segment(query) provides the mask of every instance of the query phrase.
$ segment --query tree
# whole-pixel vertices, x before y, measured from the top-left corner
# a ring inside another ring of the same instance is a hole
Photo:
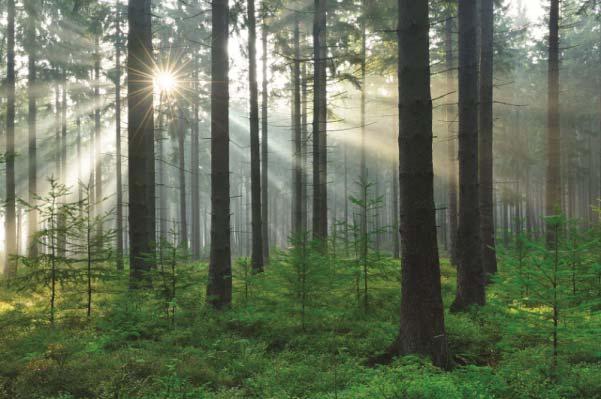
[[[211,5],[212,13],[211,82],[211,202],[212,206],[211,225],[211,242],[209,272],[207,288],[207,299],[209,304],[217,309],[228,307],[231,303],[232,293],[231,264],[230,229],[230,187],[229,164],[229,63],[227,50],[229,29],[229,13],[228,0],[214,0]]]
[[[401,216],[400,227],[402,251],[402,289],[399,336],[393,347],[400,354],[419,354],[431,356],[435,365],[448,367],[449,358],[444,323],[444,315],[441,292],[440,270],[437,246],[433,180],[432,131],[432,104],[430,88],[429,29],[428,6],[427,0],[399,0],[398,51],[399,119],[400,211]]]
[[[254,272],[261,272],[263,269],[264,258],[263,257],[263,236],[261,208],[261,170],[259,128],[258,90],[257,81],[256,36],[256,25],[255,4],[255,0],[248,0],[248,26],[249,36],[248,40],[249,56],[249,79],[250,101],[250,133],[251,179],[251,197],[252,251],[252,267]]]
[[[36,38],[37,12],[35,2],[31,0],[24,1],[24,6],[27,13],[27,20],[25,40],[25,46],[27,50],[28,58],[28,114],[27,118],[28,124],[28,200],[30,204],[34,204],[35,197],[37,193],[37,144],[36,140],[37,130],[36,75],[37,50],[36,45]],[[28,228],[29,234],[27,248],[29,255],[33,257],[37,256],[37,248],[34,235],[38,228],[37,215],[35,209],[30,209],[28,216]]]
[[[178,164],[179,186],[180,219],[180,232],[179,237],[180,241],[180,245],[184,250],[188,248],[188,236],[187,213],[186,197],[185,156],[185,136],[186,134],[185,117],[183,109],[183,104],[179,103],[177,106],[178,110],[177,119],[178,117],[177,129],[178,151]]]
[[[262,50],[262,93],[261,116],[261,206],[262,226],[263,248],[263,254],[264,262],[268,261],[269,255],[269,230],[268,226],[269,216],[268,200],[269,196],[268,165],[268,97],[267,58],[267,35],[266,10],[263,10],[261,34]]]
[[[7,71],[6,84],[7,98],[6,121],[6,197],[5,214],[6,242],[6,260],[4,274],[8,277],[15,277],[17,265],[14,258],[17,254],[16,213],[15,155],[15,52],[15,0],[9,0],[7,6]]]
[[[294,19],[293,37],[294,47],[294,59],[292,67],[293,103],[293,188],[294,193],[292,215],[293,216],[292,223],[293,233],[298,241],[303,233],[303,214],[304,198],[302,197],[303,191],[302,147],[301,108],[301,85],[300,81],[301,77],[300,54],[300,26],[298,12],[295,12]]]
[[[115,57],[115,128],[116,156],[115,160],[116,188],[116,229],[115,233],[116,239],[116,264],[118,270],[123,270],[124,266],[123,259],[124,252],[123,247],[123,196],[122,173],[121,167],[122,163],[121,140],[121,44],[121,8],[120,1],[117,0],[116,6],[115,23],[116,28]]]
[[[547,217],[555,215],[561,211],[561,148],[560,125],[559,98],[559,0],[551,0],[550,5],[548,51],[548,94],[547,125],[546,172],[545,201],[545,213]],[[547,228],[546,233],[547,241],[548,245],[553,246],[556,239],[553,228]]]
[[[478,60],[475,39],[477,32],[477,11],[476,1],[459,1],[458,8],[459,38],[459,174],[460,194],[458,239],[459,261],[457,272],[457,291],[455,300],[450,308],[454,311],[466,310],[470,305],[483,305],[485,301],[484,280],[482,264],[482,250],[481,245],[478,176]]]
[[[493,161],[493,44],[494,22],[494,0],[480,0],[481,21],[480,26],[481,31],[480,52],[480,95],[479,118],[479,197],[482,246],[482,260],[484,272],[488,275],[496,274],[497,268],[495,245],[494,206],[493,200],[494,192]]]
[[[127,68],[128,72],[128,156],[129,178],[129,219],[130,241],[130,284],[133,288],[150,284],[148,272],[151,268],[155,237],[154,136],[154,121],[152,76],[153,72],[152,47],[151,0],[129,0],[128,17],[129,28]]]
[[[327,86],[327,76],[326,65],[327,59],[326,26],[326,0],[315,0],[315,7],[313,24],[314,68],[313,113],[313,214],[312,226],[314,238],[325,244],[327,237],[327,229],[328,225],[327,216]]]

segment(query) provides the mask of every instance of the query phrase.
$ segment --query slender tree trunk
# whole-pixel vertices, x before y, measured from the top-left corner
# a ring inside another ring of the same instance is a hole
[[[478,58],[474,39],[477,34],[477,9],[475,0],[459,2],[458,7],[459,31],[459,171],[460,195],[458,240],[459,258],[457,277],[457,292],[455,300],[450,308],[454,311],[466,310],[470,305],[483,305],[485,301],[485,286],[484,272],[482,264],[482,248],[480,232],[480,222],[478,176]]]
[[[102,215],[103,211],[103,207],[102,203],[103,199],[102,168],[102,150],[101,127],[101,114],[100,83],[101,56],[100,53],[100,40],[101,32],[97,32],[95,36],[94,85],[94,101],[95,109],[94,113],[95,157],[95,207],[96,215]],[[97,225],[97,236],[101,238],[103,228],[101,220]],[[62,105],[66,108],[66,103]]]
[[[494,182],[493,173],[493,44],[494,22],[494,5],[493,0],[480,0],[481,21],[480,76],[479,135],[479,187],[480,215],[482,246],[482,260],[484,271],[488,276],[497,273],[497,265],[495,245],[495,230],[493,214],[494,210],[493,205]]]
[[[178,168],[179,180],[180,224],[180,245],[187,249],[188,247],[188,234],[187,217],[186,192],[185,159],[185,135],[186,127],[184,119],[185,117],[182,107],[184,105],[180,103],[178,106],[178,157],[179,166]]]
[[[26,43],[28,55],[28,163],[28,200],[30,204],[35,206],[37,191],[37,117],[36,86],[37,71],[36,64],[37,58],[36,35],[36,29],[37,19],[36,6],[32,0],[24,2],[27,13],[26,38]],[[38,253],[38,246],[35,237],[38,227],[38,215],[36,209],[31,209],[28,213],[28,240],[27,249],[30,257],[36,257]]]
[[[457,242],[457,235],[458,217],[457,213],[458,205],[457,191],[458,187],[457,174],[457,155],[456,138],[453,132],[453,105],[446,105],[446,112],[447,134],[448,174],[448,206],[449,240],[450,256],[452,264],[458,265]],[[445,48],[446,76],[447,92],[452,93],[456,88],[453,70],[454,61],[453,42],[453,21],[451,7],[448,7],[447,19],[445,23]]]
[[[250,135],[251,169],[251,205],[252,245],[252,267],[254,272],[261,272],[264,266],[263,247],[263,234],[261,212],[262,214],[261,201],[261,164],[260,151],[259,128],[258,88],[257,79],[256,35],[255,0],[248,0],[248,25],[249,37],[248,41],[249,53],[249,78],[250,100]]]
[[[301,65],[301,135],[302,146],[301,148],[302,186],[302,192],[301,196],[302,204],[302,209],[301,230],[306,234],[308,226],[308,201],[307,197],[308,193],[308,175],[307,171],[308,163],[308,117],[307,113],[308,107],[308,80],[306,63],[304,61]]]
[[[262,50],[262,93],[261,116],[261,205],[263,248],[263,254],[264,262],[268,262],[269,254],[269,220],[268,203],[269,193],[268,170],[268,90],[267,67],[267,25],[265,21],[266,15],[263,15],[261,34]],[[264,14],[267,12],[264,9]]]
[[[154,172],[155,167],[154,150],[154,132],[153,87],[151,78],[153,72],[151,14],[151,0],[129,0],[128,18],[129,26],[128,55],[128,136],[129,194],[130,268],[130,286],[135,287],[150,285],[150,277],[147,272],[151,269],[154,263],[155,221],[155,195]]]
[[[116,239],[116,264],[117,270],[123,270],[124,266],[123,255],[124,255],[123,240],[123,195],[122,172],[121,133],[121,17],[120,10],[121,6],[119,0],[116,1],[116,31],[117,37],[115,46],[116,52],[116,75],[115,79],[116,83],[115,88],[115,123],[116,129],[115,133],[116,153],[115,165],[116,181],[116,229],[115,233]]]
[[[313,232],[314,238],[321,241],[321,245],[326,246],[328,221],[327,216],[327,89],[326,85],[327,79],[326,63],[327,59],[326,26],[326,0],[315,0],[315,9],[313,25],[314,59],[314,90],[313,95],[314,99],[313,132],[313,161],[314,165],[313,176]]]
[[[230,234],[230,188],[229,165],[229,80],[228,76],[229,64],[227,47],[229,28],[229,15],[228,0],[212,0],[212,43],[211,116],[211,200],[212,206],[211,229],[211,249],[207,290],[207,298],[210,305],[218,309],[231,305],[232,291]]]
[[[300,62],[300,24],[298,14],[295,12],[293,33],[294,39],[294,59],[292,71],[293,95],[293,186],[293,220],[292,224],[293,228],[293,235],[296,239],[300,239],[303,232],[302,227],[302,218],[303,214],[302,209],[303,204],[302,193],[302,143],[301,120],[301,96],[300,77],[301,73]]]
[[[192,235],[191,240],[192,256],[194,260],[199,260],[201,255],[201,237],[200,220],[201,216],[200,211],[200,191],[199,152],[200,148],[199,141],[199,95],[198,90],[199,86],[198,82],[199,78],[199,74],[198,55],[196,55],[193,74],[194,86],[192,106],[192,110],[191,149],[191,193]],[[205,214],[201,217],[205,218]]]
[[[157,214],[159,219],[159,242],[162,243],[168,239],[168,228],[169,218],[167,200],[167,193],[166,189],[167,180],[165,162],[166,162],[164,129],[165,131],[163,95],[162,92],[159,96],[158,113],[158,128],[155,134],[158,145],[158,173],[159,177],[158,198],[159,205]]]
[[[399,0],[399,28],[398,32],[399,50],[398,82],[399,86],[399,146],[401,223],[400,230],[402,237],[402,290],[399,334],[395,348],[401,354],[419,354],[431,356],[434,364],[447,368],[449,359],[444,323],[444,314],[441,294],[440,269],[437,245],[433,180],[432,135],[432,106],[430,89],[428,1],[423,0]]]
[[[361,35],[360,65],[361,81],[360,114],[361,141],[360,156],[360,181],[362,196],[361,200],[364,205],[364,208],[360,216],[360,238],[362,258],[366,258],[368,250],[368,217],[367,213],[368,191],[363,186],[367,187],[368,183],[368,177],[366,139],[366,130],[365,126],[366,122],[366,23],[365,0],[362,0],[361,6],[363,15],[360,23]]]
[[[562,208],[561,199],[561,151],[560,128],[559,95],[559,0],[550,0],[549,32],[548,63],[548,97],[547,136],[547,154],[545,197],[545,215],[548,217],[560,213]],[[551,248],[556,240],[555,234],[552,228],[546,229],[546,237],[547,243]]]
[[[4,271],[4,275],[9,278],[16,276],[16,260],[15,260],[17,244],[16,225],[16,205],[15,162],[15,65],[15,0],[8,0],[7,5],[7,68],[6,85],[7,99],[6,122],[6,198],[5,213],[6,259]]]

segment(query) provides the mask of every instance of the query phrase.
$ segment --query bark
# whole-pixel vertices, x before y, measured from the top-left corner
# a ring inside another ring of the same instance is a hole
[[[308,80],[306,63],[301,63],[301,74],[302,78],[301,83],[301,136],[302,146],[301,150],[302,184],[302,192],[301,194],[302,206],[301,230],[306,233],[308,226],[308,211],[307,207],[308,183],[308,175],[307,171],[308,161],[308,155],[307,151],[308,143],[308,117],[307,112],[308,84]]]
[[[249,37],[248,41],[249,53],[249,72],[250,106],[250,135],[251,169],[251,214],[252,236],[252,268],[254,272],[262,272],[264,264],[263,249],[263,239],[261,197],[261,169],[259,127],[258,89],[257,80],[256,34],[255,0],[248,0],[248,23]]]
[[[199,143],[199,108],[198,91],[199,67],[197,59],[198,55],[196,57],[193,74],[194,88],[193,94],[192,109],[191,148],[191,216],[192,220],[191,225],[191,242],[192,256],[194,260],[199,260],[201,251],[200,206],[200,191],[199,152],[200,148]]]
[[[453,105],[446,105],[447,134],[448,174],[448,205],[449,243],[451,264],[458,265],[457,242],[457,235],[458,217],[457,212],[458,206],[457,189],[458,191],[457,170],[457,153],[456,138],[453,133]],[[453,66],[453,59],[454,55],[453,46],[453,22],[451,10],[447,15],[447,19],[445,23],[445,59],[447,72],[446,76],[447,92],[451,93],[456,89],[454,81]]]
[[[28,114],[27,118],[28,122],[28,203],[35,206],[37,191],[37,112],[36,85],[37,71],[36,64],[37,60],[36,37],[36,24],[37,18],[35,5],[31,0],[23,3],[27,12],[26,38],[26,42],[28,57]],[[38,215],[36,209],[31,209],[28,213],[28,241],[27,248],[29,257],[36,257],[38,253],[38,246],[35,239],[35,235],[38,229]]]
[[[302,219],[303,215],[302,208],[303,204],[302,193],[302,149],[301,116],[301,96],[300,77],[301,73],[300,66],[300,29],[298,15],[295,13],[294,24],[294,60],[292,70],[293,96],[293,192],[293,208],[292,212],[293,219],[292,223],[293,229],[293,236],[299,240],[303,232],[302,227]]]
[[[391,173],[393,182],[392,183],[392,198],[393,196],[392,204],[393,208],[392,215],[392,223],[393,259],[400,259],[400,248],[399,225],[399,184],[398,163],[393,161],[392,169]]]
[[[148,273],[154,264],[155,220],[154,149],[154,133],[153,84],[149,77],[153,74],[151,15],[151,0],[129,0],[128,16],[129,28],[128,53],[128,146],[129,192],[130,270],[130,284],[132,288],[150,285],[150,277]]]
[[[561,159],[560,126],[559,97],[559,0],[551,0],[550,4],[548,62],[548,101],[546,162],[545,213],[547,217],[560,213],[562,208],[561,193]],[[546,231],[546,237],[547,243],[551,248],[557,240],[553,229],[549,227]]]
[[[326,68],[327,54],[326,31],[326,0],[315,0],[315,9],[313,25],[314,63],[313,144],[313,217],[312,224],[314,239],[321,241],[321,246],[326,247],[328,221],[327,216],[327,92],[327,73]]]
[[[267,26],[265,20],[265,15],[263,15],[261,34],[262,49],[263,53],[262,58],[262,90],[261,121],[261,205],[263,248],[263,254],[264,262],[267,262],[269,257],[269,223],[268,200],[269,196],[268,173],[268,91],[267,68]]]
[[[494,5],[493,0],[481,0],[481,19],[480,76],[479,136],[479,166],[480,190],[479,195],[481,218],[480,216],[482,244],[482,262],[484,271],[488,276],[497,273],[497,265],[495,245],[495,230],[493,214],[494,210],[493,203],[494,186],[493,167],[493,44],[494,22]]]
[[[229,164],[229,101],[228,74],[229,70],[227,45],[228,41],[229,15],[228,0],[213,0],[212,5],[212,36],[211,105],[211,201],[212,205],[211,228],[211,245],[209,271],[207,290],[207,299],[210,305],[217,309],[227,307],[231,304],[232,292],[231,266],[230,230],[230,187]]]
[[[123,270],[124,266],[123,257],[124,253],[123,244],[123,191],[122,176],[121,129],[121,29],[120,0],[116,1],[116,31],[117,37],[115,46],[116,54],[116,69],[115,102],[115,123],[116,129],[115,133],[116,151],[115,168],[116,178],[116,229],[115,233],[116,241],[116,264],[117,270]]]
[[[365,127],[366,121],[366,43],[365,0],[362,0],[361,6],[364,14],[361,23],[361,42],[360,61],[361,85],[360,112],[361,138],[360,171],[360,181],[362,196],[361,200],[364,207],[361,213],[360,226],[360,234],[361,258],[366,260],[368,251],[368,217],[367,212],[368,192],[367,188],[368,184],[368,175],[366,149],[366,131]]]
[[[430,356],[435,364],[446,368],[449,362],[441,291],[439,259],[437,245],[433,181],[432,134],[432,104],[430,88],[428,1],[399,0],[399,20],[398,41],[399,127],[400,197],[401,216],[400,231],[402,238],[402,291],[399,335],[395,346],[400,354],[420,354]]]
[[[6,259],[4,270],[4,275],[9,278],[15,276],[17,271],[16,261],[14,257],[17,255],[16,214],[15,155],[15,43],[15,0],[8,0],[7,5],[7,64],[6,89],[7,98],[6,121],[6,195],[5,213]]]
[[[459,259],[457,274],[457,291],[455,300],[450,308],[454,311],[462,311],[473,305],[481,305],[485,304],[484,277],[484,272],[482,264],[482,251],[480,231],[480,222],[478,176],[478,58],[474,39],[477,34],[477,25],[476,0],[458,2],[459,33],[459,174],[460,194],[458,239]]]
[[[101,32],[97,32],[95,36],[94,89],[94,102],[95,106],[94,117],[94,126],[95,146],[94,150],[95,156],[95,207],[96,215],[102,215],[103,211],[102,203],[103,199],[102,168],[102,151],[101,128],[101,120],[100,77],[101,62],[100,47],[100,40]],[[101,238],[103,226],[100,221],[97,226],[97,236]],[[67,106],[63,103],[63,107]]]
[[[180,103],[178,107],[178,160],[179,164],[178,167],[179,181],[180,221],[180,245],[184,248],[188,248],[188,232],[187,221],[186,188],[185,165],[185,134],[186,128],[184,118],[185,118],[182,106],[184,105]]]

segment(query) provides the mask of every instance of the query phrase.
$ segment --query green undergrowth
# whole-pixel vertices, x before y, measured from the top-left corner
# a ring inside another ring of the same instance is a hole
[[[399,300],[398,264],[391,259],[382,258],[370,281],[366,310],[361,292],[357,292],[354,272],[345,259],[318,259],[321,270],[308,270],[304,311],[299,305],[300,293],[287,254],[275,256],[264,275],[239,278],[245,263],[238,261],[233,308],[218,315],[204,307],[205,264],[193,264],[179,267],[189,281],[168,303],[174,315],[166,315],[164,300],[155,293],[132,293],[125,290],[126,280],[99,283],[93,315],[89,320],[73,295],[67,295],[57,304],[58,316],[54,326],[48,324],[43,294],[4,289],[0,293],[0,397],[18,399],[57,398],[139,398],[154,399],[197,398],[424,398],[601,398],[601,347],[599,343],[599,313],[574,310],[562,333],[557,375],[550,375],[549,337],[534,328],[520,328],[532,322],[522,316],[528,310],[518,305],[508,306],[506,294],[510,289],[500,282],[489,288],[489,305],[469,313],[445,315],[450,347],[456,367],[449,373],[431,367],[426,359],[407,357],[397,359],[391,364],[369,368],[367,360],[386,349],[397,333]],[[442,275],[444,300],[447,308],[454,296],[455,269],[443,261]]]

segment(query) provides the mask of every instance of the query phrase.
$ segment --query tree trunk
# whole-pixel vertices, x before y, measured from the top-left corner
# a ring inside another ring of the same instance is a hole
[[[262,272],[264,260],[263,253],[263,234],[261,212],[262,214],[261,201],[261,164],[260,151],[259,128],[258,90],[257,79],[256,36],[256,27],[255,0],[248,0],[248,29],[249,37],[248,41],[249,53],[249,72],[250,106],[250,135],[251,169],[251,210],[252,240],[252,267],[254,272]]]
[[[493,44],[494,22],[494,5],[493,0],[481,0],[481,14],[480,81],[479,132],[479,175],[480,181],[479,190],[481,234],[482,240],[482,262],[484,271],[488,276],[497,273],[497,265],[495,245],[495,230],[493,214],[494,210],[493,205],[494,182],[493,171]]]
[[[211,247],[207,293],[207,299],[210,305],[218,309],[230,306],[232,295],[230,229],[230,187],[229,164],[229,94],[228,81],[229,64],[227,47],[228,43],[229,23],[228,0],[213,0],[212,5],[212,36],[211,103],[211,201],[212,205],[211,228]]]
[[[301,110],[301,96],[300,77],[301,73],[300,64],[300,26],[298,13],[295,13],[294,20],[294,40],[294,60],[292,70],[293,96],[293,192],[293,219],[292,223],[293,229],[293,238],[300,239],[303,233],[302,227],[302,218],[303,214],[302,209],[303,204],[302,193],[302,153]]]
[[[9,278],[16,276],[16,259],[15,261],[17,243],[16,226],[16,205],[15,162],[15,50],[15,0],[8,0],[7,9],[7,70],[6,85],[7,99],[6,122],[6,201],[5,209],[6,249],[6,261],[4,271],[4,275]]]
[[[453,105],[446,105],[446,112],[447,134],[448,174],[448,203],[449,243],[451,264],[458,265],[457,242],[457,233],[458,217],[457,213],[458,205],[457,191],[458,187],[457,176],[457,157],[456,138],[454,135],[452,127],[453,109]],[[453,42],[453,21],[451,7],[449,7],[445,24],[445,49],[446,75],[447,93],[453,92],[456,88],[454,81],[453,66],[454,61]]]
[[[314,238],[320,241],[322,246],[326,247],[328,221],[327,216],[327,89],[326,85],[327,79],[326,63],[327,59],[326,26],[326,0],[315,0],[315,9],[313,25],[314,60],[314,86],[313,134],[313,224],[313,232]]]
[[[199,140],[199,100],[198,85],[199,75],[198,54],[196,54],[193,75],[194,86],[192,108],[191,149],[191,211],[192,216],[191,235],[191,239],[192,259],[199,260],[201,255],[200,202],[200,190],[199,153],[200,149]]]
[[[480,232],[480,222],[478,176],[478,59],[475,40],[477,33],[477,9],[475,0],[459,2],[458,7],[459,33],[459,172],[460,194],[458,241],[459,261],[457,273],[457,291],[455,300],[450,308],[454,311],[466,310],[470,305],[481,305],[485,304],[484,275],[482,263],[482,248]]]
[[[151,14],[151,0],[129,0],[128,17],[129,26],[128,57],[128,154],[129,180],[129,220],[130,242],[130,287],[150,286],[150,277],[148,273],[154,263],[155,221],[155,196],[154,173],[155,166],[154,151],[154,135],[153,84],[149,77],[153,74]]]
[[[116,35],[117,35],[115,47],[116,52],[115,103],[115,123],[116,129],[115,133],[116,153],[115,165],[116,181],[116,229],[115,233],[116,241],[116,264],[117,270],[124,270],[124,265],[123,256],[124,252],[123,245],[123,203],[122,172],[121,167],[122,163],[121,144],[121,17],[120,10],[121,6],[119,0],[116,1]]]
[[[399,185],[398,162],[393,161],[391,173],[392,177],[392,204],[393,208],[392,213],[392,230],[393,252],[393,259],[400,259],[400,248],[399,225]]]
[[[432,133],[432,106],[430,88],[428,2],[424,0],[399,0],[399,28],[398,32],[399,50],[398,82],[399,86],[399,146],[401,223],[399,228],[402,238],[402,291],[399,334],[395,348],[401,354],[420,354],[430,356],[435,364],[446,368],[449,362],[441,291],[439,259],[437,246],[433,180]]]
[[[308,107],[308,80],[306,63],[304,61],[301,66],[301,74],[302,78],[301,83],[301,137],[302,145],[301,149],[302,185],[302,191],[301,195],[302,205],[302,211],[301,228],[303,232],[307,233],[308,223],[308,201],[307,197],[308,193],[308,175],[307,171],[308,161],[308,111],[307,113]]]
[[[550,0],[548,64],[548,104],[547,127],[547,146],[546,150],[547,154],[545,198],[545,214],[547,217],[561,213],[561,159],[560,126],[559,97],[559,0]],[[556,240],[555,234],[552,228],[546,229],[546,239],[549,247],[553,247]]]
[[[36,29],[37,19],[36,6],[31,0],[23,3],[27,12],[27,22],[25,36],[28,58],[28,114],[27,118],[28,122],[28,203],[35,206],[37,191],[37,113],[36,90],[36,76],[37,72],[36,67],[37,56],[36,37]],[[36,209],[30,209],[28,213],[28,240],[27,249],[29,257],[36,257],[38,253],[38,247],[35,236],[38,229],[38,217]]]
[[[262,51],[262,89],[261,120],[261,205],[263,248],[263,260],[267,263],[269,256],[269,227],[268,223],[269,219],[268,208],[269,189],[268,174],[268,93],[267,66],[267,25],[265,21],[266,15],[266,11],[264,10],[261,33]]]
[[[101,32],[97,32],[95,35],[94,90],[94,101],[95,109],[94,113],[95,157],[95,207],[96,215],[103,215],[103,195],[102,172],[102,155],[101,122],[101,110],[100,85],[100,71],[101,67],[100,40]],[[101,220],[97,226],[97,236],[101,237],[103,228]],[[65,103],[62,107],[66,107]]]
[[[186,187],[185,164],[185,135],[186,127],[184,118],[185,118],[183,110],[183,103],[178,104],[178,160],[179,164],[178,166],[179,182],[180,222],[180,245],[184,248],[188,249],[188,231],[187,222]]]

